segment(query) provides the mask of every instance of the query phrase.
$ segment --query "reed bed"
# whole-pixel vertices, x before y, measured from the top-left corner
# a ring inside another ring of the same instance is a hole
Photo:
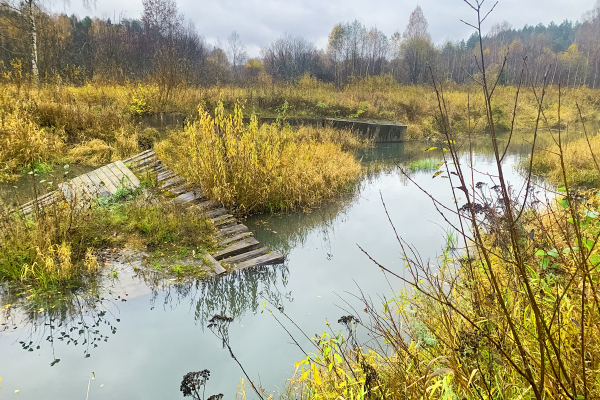
[[[348,137],[352,133],[320,133],[311,128],[302,128],[295,133],[290,127],[264,124],[259,127],[255,117],[246,125],[240,108],[236,108],[233,115],[226,115],[222,102],[218,104],[214,117],[200,109],[200,120],[189,126],[183,133],[176,134],[154,147],[163,161],[190,181],[199,185],[208,197],[226,206],[239,208],[240,212],[276,211],[316,205],[324,199],[333,197],[357,179],[361,170],[360,165],[350,153],[342,151],[342,145],[355,144],[354,140]]]
[[[584,137],[564,145],[564,165],[568,184],[585,187],[600,187],[600,136],[596,135],[589,138]],[[538,151],[534,154],[532,166],[535,173],[544,176],[551,182],[557,185],[561,185],[564,180],[563,170],[561,164],[559,147],[555,142],[545,149]],[[527,159],[524,164],[529,163]]]
[[[215,109],[221,103],[226,113],[233,114],[237,104],[247,113],[262,116],[278,116],[286,102],[288,117],[327,117],[392,120],[408,124],[407,140],[439,136],[441,132],[437,111],[436,96],[430,86],[405,86],[397,83],[389,76],[358,78],[342,88],[306,76],[294,83],[254,82],[243,87],[231,86],[198,87],[179,86],[167,100],[160,96],[159,88],[153,82],[129,83],[119,85],[97,82],[80,86],[72,86],[60,84],[20,85],[5,82],[0,85],[0,179],[5,181],[15,178],[23,167],[28,167],[33,162],[53,163],[74,162],[97,164],[125,157],[148,148],[164,137],[159,132],[142,129],[142,116],[164,112],[178,112],[193,121],[199,118],[197,111],[199,105],[205,110]],[[474,132],[486,130],[485,100],[475,86],[449,84],[444,87],[448,121],[456,132],[466,133],[470,127]],[[580,88],[563,90],[566,99],[562,105],[562,120],[567,124],[577,121],[579,116],[574,107],[576,102],[581,106],[583,120],[597,120],[597,101],[599,89]],[[497,129],[509,129],[512,125],[516,87],[498,86],[495,93],[493,116]],[[531,94],[521,92],[514,128],[526,131],[535,120],[536,113],[535,100]],[[546,94],[547,115],[553,115],[558,106],[558,87],[549,87]],[[556,127],[559,122],[549,117],[549,125]]]

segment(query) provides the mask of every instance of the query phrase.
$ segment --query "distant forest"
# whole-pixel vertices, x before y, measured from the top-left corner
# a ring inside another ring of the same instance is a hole
[[[28,77],[42,81],[59,80],[73,84],[100,81],[119,83],[148,80],[170,87],[179,84],[197,85],[232,84],[242,85],[276,81],[295,81],[308,73],[322,81],[343,85],[358,77],[388,74],[402,84],[427,84],[431,82],[430,66],[436,78],[461,84],[467,82],[480,71],[473,53],[479,51],[479,39],[475,33],[467,41],[448,41],[435,45],[428,31],[428,24],[421,8],[417,7],[412,13],[407,27],[388,36],[376,28],[368,28],[358,21],[340,23],[332,28],[327,47],[321,49],[302,37],[286,34],[262,49],[259,58],[248,58],[243,40],[234,30],[223,44],[215,46],[208,45],[192,23],[186,21],[174,0],[143,0],[143,13],[139,19],[112,20],[47,13],[42,3],[34,0],[0,0],[0,66],[3,78],[24,79]],[[494,25],[483,41],[484,52],[490,73],[498,73],[506,60],[506,66],[498,82],[508,85],[519,83],[525,57],[530,76],[536,79],[548,72],[549,83],[572,87],[586,85],[596,89],[600,84],[599,70],[600,56],[600,0],[593,9],[585,14],[582,21],[542,24],[515,29],[508,22]]]

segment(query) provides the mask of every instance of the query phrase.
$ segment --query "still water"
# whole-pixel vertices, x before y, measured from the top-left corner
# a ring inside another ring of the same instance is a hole
[[[382,205],[382,197],[399,234],[416,247],[424,259],[435,257],[444,244],[447,227],[432,205],[431,200],[395,168],[386,168],[363,179],[355,193],[307,212],[248,217],[247,224],[263,245],[285,252],[287,259],[284,265],[259,268],[204,282],[150,284],[131,272],[131,265],[114,263],[120,270],[118,279],[105,278],[99,282],[100,299],[91,299],[82,293],[65,306],[50,310],[12,311],[12,320],[0,319],[0,355],[1,399],[85,399],[89,392],[89,399],[181,399],[179,384],[187,371],[211,370],[206,395],[223,393],[226,399],[234,398],[243,373],[206,325],[211,316],[218,312],[235,318],[229,329],[232,349],[253,380],[271,392],[278,392],[294,371],[294,362],[302,360],[302,353],[268,311],[262,312],[265,297],[279,306],[310,336],[327,330],[326,321],[339,331],[338,318],[362,307],[354,296],[361,291],[375,302],[402,288],[401,282],[385,275],[358,249],[358,244],[382,264],[402,275],[404,270],[399,247]],[[405,163],[424,158],[442,159],[439,151],[424,152],[431,143],[412,142],[400,144],[383,144],[357,155],[365,162],[385,159]],[[477,139],[473,147],[477,181],[491,182],[495,172],[489,139],[484,136]],[[446,204],[453,204],[448,179],[432,178],[432,171],[417,171],[410,175],[421,187]],[[517,185],[522,179],[513,167],[529,150],[526,138],[514,138],[504,160],[509,181]],[[279,313],[274,315],[281,320],[303,347],[310,348],[307,339]],[[0,308],[7,305],[0,290]]]

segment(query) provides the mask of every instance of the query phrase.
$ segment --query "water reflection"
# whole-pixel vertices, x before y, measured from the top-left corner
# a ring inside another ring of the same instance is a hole
[[[184,282],[173,284],[167,284],[163,281],[146,281],[152,288],[150,303],[151,309],[160,303],[164,309],[174,309],[187,303],[194,312],[194,319],[204,329],[209,319],[216,314],[226,315],[235,319],[240,319],[247,313],[251,311],[256,312],[261,304],[261,295],[266,297],[275,303],[283,305],[293,301],[292,293],[285,290],[288,282],[289,272],[286,264],[272,266],[266,266],[238,271],[218,277]]]
[[[18,342],[24,350],[31,352],[41,349],[44,343],[49,344],[53,356],[52,367],[61,360],[55,350],[55,341],[63,342],[67,345],[82,346],[84,358],[90,357],[92,349],[96,348],[103,342],[107,342],[110,336],[116,334],[117,330],[116,323],[121,322],[111,310],[120,297],[112,299],[113,293],[109,290],[99,286],[92,280],[86,290],[71,291],[65,294],[58,292],[51,295],[35,295],[21,287],[0,286],[0,335],[4,334],[8,337],[14,336],[14,342]]]

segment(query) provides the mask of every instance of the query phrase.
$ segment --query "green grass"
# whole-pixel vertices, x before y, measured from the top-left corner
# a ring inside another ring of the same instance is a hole
[[[125,247],[170,255],[179,260],[187,256],[190,251],[194,252],[214,248],[213,227],[202,214],[171,203],[151,191],[142,187],[135,189],[119,188],[116,194],[100,199],[90,206],[79,209],[49,207],[43,212],[27,218],[14,215],[7,209],[0,213],[0,281],[14,281],[44,290],[82,286],[87,277],[99,271],[101,266],[95,255],[97,249]],[[115,270],[109,276],[118,277]]]
[[[437,170],[439,162],[433,159],[421,159],[410,162],[407,166],[407,169],[411,172],[433,172]]]

